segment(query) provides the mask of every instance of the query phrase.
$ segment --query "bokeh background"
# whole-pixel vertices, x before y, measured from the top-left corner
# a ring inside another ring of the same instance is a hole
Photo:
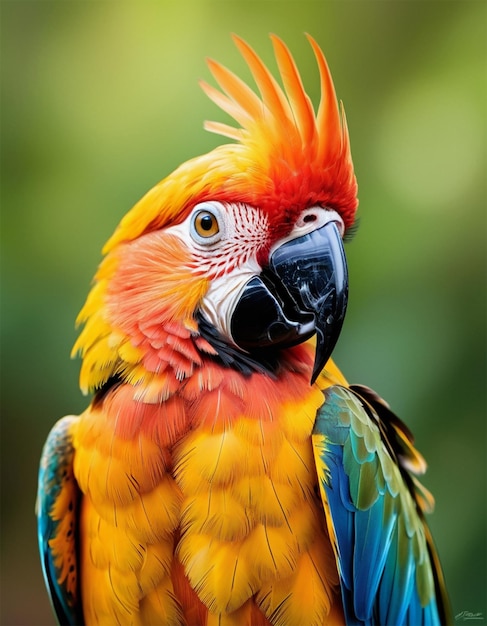
[[[374,387],[410,425],[430,467],[424,482],[436,494],[436,510],[430,521],[443,563],[456,616],[465,611],[478,614],[476,624],[487,623],[486,588],[486,333],[486,79],[487,3],[472,1],[296,1],[59,2],[1,1],[2,250],[2,390],[1,625],[53,625],[38,562],[34,513],[37,465],[43,442],[54,420],[67,413],[81,411],[86,403],[77,386],[79,363],[68,358],[75,337],[74,320],[84,300],[103,245],[122,216],[144,192],[184,160],[210,149],[221,140],[203,131],[202,120],[223,117],[198,88],[197,80],[210,77],[204,59],[211,55],[247,76],[229,35],[232,31],[244,36],[274,68],[268,32],[280,34],[292,49],[313,99],[317,102],[317,69],[303,32],[311,32],[326,52],[339,96],[345,102],[360,193],[360,229],[348,248],[351,288],[348,316],[335,355],[348,378]]]

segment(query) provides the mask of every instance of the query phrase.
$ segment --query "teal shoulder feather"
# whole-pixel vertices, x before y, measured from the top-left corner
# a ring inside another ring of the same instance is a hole
[[[77,523],[80,492],[73,474],[73,448],[69,429],[76,417],[68,416],[55,423],[44,446],[40,465],[36,508],[39,546],[44,577],[49,590],[52,604],[60,624],[72,626],[83,623],[79,593],[77,554]]]
[[[427,466],[414,447],[411,435],[405,426],[390,410],[387,404],[368,388],[332,386],[325,391],[325,402],[318,413],[313,434],[313,443],[321,493],[331,535],[334,541],[347,623],[371,626],[383,624],[435,625],[448,623],[450,619],[449,606],[440,564],[422,513],[432,506],[432,497],[410,473],[422,473]]]

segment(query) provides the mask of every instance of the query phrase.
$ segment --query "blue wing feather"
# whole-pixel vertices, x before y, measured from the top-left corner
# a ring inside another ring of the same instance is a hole
[[[422,494],[416,497],[414,484],[406,469],[423,469],[424,462],[412,445],[410,433],[385,405],[382,412],[380,398],[365,388],[360,388],[366,399],[355,390],[334,386],[325,390],[325,401],[317,416],[313,436],[313,441],[322,497],[328,504],[329,517],[327,521],[334,539],[347,623],[371,626],[382,624],[437,625],[448,620],[449,607],[440,566],[424,521],[420,505]]]
[[[378,587],[392,533],[392,524],[383,525],[384,512],[384,499],[380,497],[371,508],[369,514],[360,511],[355,518],[355,551],[354,562],[355,584],[365,591],[356,603],[356,613],[364,616],[372,614],[372,604],[377,592]],[[375,567],[371,572],[369,564],[376,563]],[[376,531],[383,526],[383,532]]]
[[[68,416],[56,423],[49,435],[43,449],[39,473],[36,510],[37,516],[39,547],[44,577],[49,591],[52,605],[60,624],[72,626],[83,623],[79,593],[77,559],[77,512],[80,492],[74,477],[72,468],[73,456],[73,448],[69,429],[76,417]]]

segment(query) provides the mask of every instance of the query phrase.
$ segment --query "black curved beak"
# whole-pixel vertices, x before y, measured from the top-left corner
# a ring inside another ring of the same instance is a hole
[[[348,296],[348,275],[345,255],[340,234],[334,221],[329,223],[307,234],[284,243],[272,252],[268,265],[259,276],[252,278],[246,285],[232,315],[231,328],[232,338],[237,345],[250,353],[273,347],[280,349],[301,343],[316,333],[317,337],[315,360],[311,380],[313,384],[331,355],[339,336],[345,315]]]

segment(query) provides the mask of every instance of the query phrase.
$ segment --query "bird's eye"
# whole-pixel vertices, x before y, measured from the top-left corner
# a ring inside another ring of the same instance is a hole
[[[196,242],[204,245],[208,245],[217,242],[221,237],[220,218],[219,211],[202,207],[194,212],[191,222],[191,235]]]
[[[197,213],[194,219],[194,226],[195,230],[199,236],[204,237],[212,237],[219,232],[219,228],[218,221],[215,215],[207,211],[202,210]]]

